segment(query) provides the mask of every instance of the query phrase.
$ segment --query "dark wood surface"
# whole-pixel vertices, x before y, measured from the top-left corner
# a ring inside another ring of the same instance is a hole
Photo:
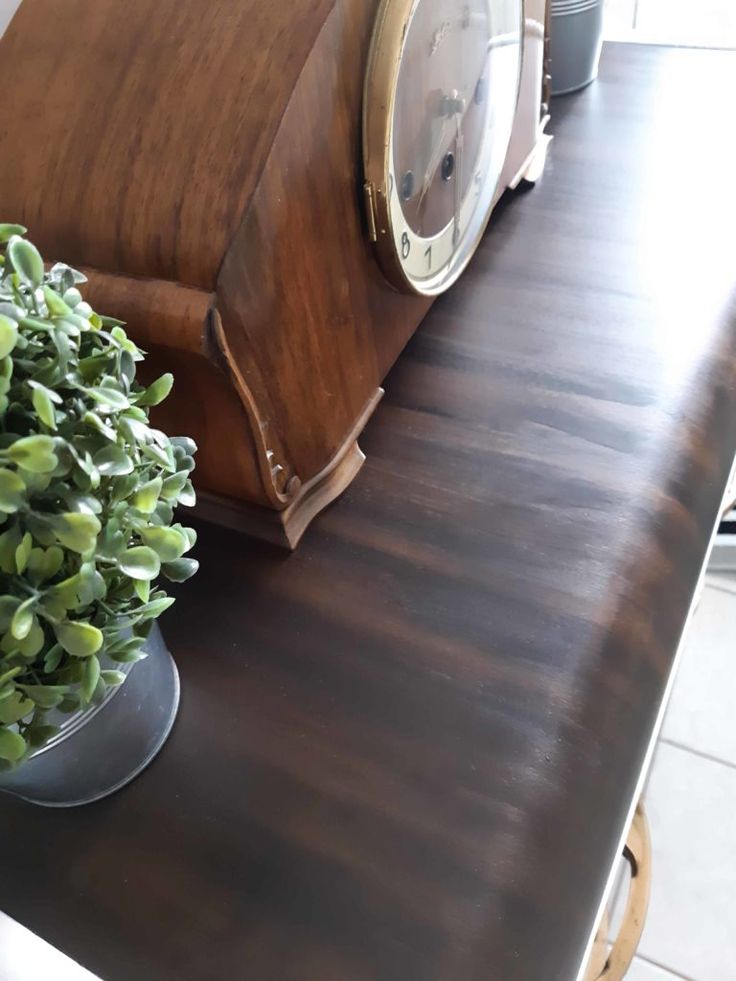
[[[366,466],[346,494],[314,523],[298,552],[290,556],[205,524],[196,550],[203,569],[162,624],[183,676],[182,708],[172,738],[150,770],[110,800],[71,812],[52,812],[0,798],[0,907],[110,981],[234,978],[275,981],[573,981],[588,937],[736,448],[736,311],[733,306],[734,152],[725,126],[736,70],[736,53],[608,45],[597,84],[554,105],[556,140],[541,185],[500,210],[468,274],[434,308],[387,380],[386,396],[365,433]]]

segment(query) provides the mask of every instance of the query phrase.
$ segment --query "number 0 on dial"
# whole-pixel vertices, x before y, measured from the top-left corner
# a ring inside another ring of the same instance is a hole
[[[365,85],[363,120],[364,163],[367,195],[372,211],[371,224],[382,269],[395,287],[428,295],[440,293],[459,276],[475,250],[499,192],[499,180],[508,148],[517,103],[521,68],[523,0],[382,0],[373,36]]]

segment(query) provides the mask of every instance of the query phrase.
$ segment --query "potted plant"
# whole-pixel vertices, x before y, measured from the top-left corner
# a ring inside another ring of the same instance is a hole
[[[78,290],[86,277],[62,263],[46,271],[40,254],[17,225],[0,225],[0,787],[41,803],[63,806],[100,798],[128,781],[151,760],[169,733],[178,703],[178,679],[173,662],[152,626],[174,600],[155,584],[160,574],[177,583],[194,574],[198,562],[186,556],[197,538],[193,530],[174,522],[174,507],[196,502],[190,478],[196,446],[188,437],[169,438],[149,424],[149,409],[166,398],[173,380],[167,373],[146,387],[136,382],[136,366],[144,357],[117,320],[95,313]]]

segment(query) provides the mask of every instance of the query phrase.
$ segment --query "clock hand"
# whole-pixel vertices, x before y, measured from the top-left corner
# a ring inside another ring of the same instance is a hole
[[[436,142],[423,177],[420,193],[416,208],[421,209],[425,197],[431,185],[445,150],[445,141],[449,124],[453,118],[458,119],[464,115],[465,107],[465,100],[459,97],[457,90],[453,90],[450,96],[445,96],[443,101],[444,117],[439,136]]]
[[[436,141],[422,180],[421,190],[418,201],[418,206],[421,207],[423,199],[430,187],[438,166],[443,155],[445,141],[449,120],[445,119],[442,124],[438,138]]]

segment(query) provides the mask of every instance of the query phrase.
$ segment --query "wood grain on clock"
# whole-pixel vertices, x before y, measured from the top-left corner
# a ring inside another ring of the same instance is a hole
[[[24,223],[44,254],[81,266],[88,272],[90,300],[102,310],[127,320],[132,336],[150,352],[147,372],[174,371],[177,383],[171,399],[155,413],[162,428],[191,433],[201,448],[194,482],[225,521],[242,509],[244,525],[272,540],[275,529],[290,548],[317,506],[329,503],[364,459],[354,444],[380,394],[380,383],[429,307],[427,299],[395,292],[379,272],[366,232],[362,195],[361,118],[364,73],[378,0],[316,0],[296,5],[263,0],[99,0],[91,7],[82,0],[25,0],[0,43],[0,53],[9,96],[0,103],[0,216]]]
[[[28,226],[42,253],[110,271],[170,280],[212,290],[223,256],[248,204],[302,67],[335,0],[313,0],[298,4],[244,0],[142,0],[131,4],[111,0],[24,0],[1,41],[4,80],[13,93],[2,110],[3,153],[0,159],[0,205]]]
[[[364,61],[375,14],[368,3],[360,10],[338,5],[331,14],[305,66],[247,214],[224,261],[217,283],[218,306],[237,362],[257,363],[262,376],[276,380],[270,391],[276,417],[282,421],[288,455],[299,475],[313,476],[343,445],[346,435],[374,397],[385,372],[394,361],[430,304],[425,299],[405,295],[390,289],[376,267],[365,231],[357,174]],[[326,91],[333,94],[331,113],[323,116],[320,127],[303,124]],[[305,410],[315,423],[298,442],[288,435],[299,430]],[[361,63],[356,71],[355,52],[361,52]]]

